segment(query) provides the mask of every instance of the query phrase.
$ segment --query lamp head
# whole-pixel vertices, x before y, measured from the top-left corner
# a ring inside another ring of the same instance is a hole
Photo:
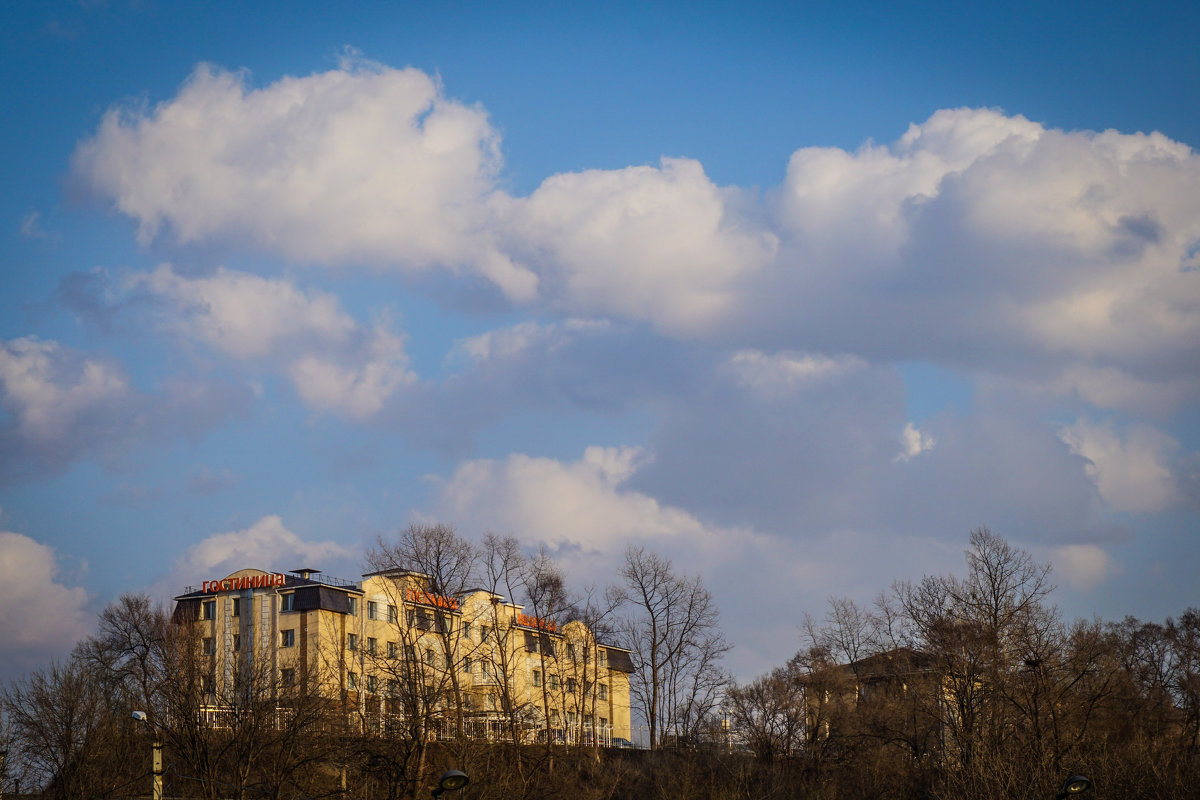
[[[1060,800],[1082,794],[1086,792],[1090,789],[1092,784],[1088,777],[1077,774],[1068,778],[1064,783],[1060,792],[1056,797],[1056,800]]]
[[[146,712],[138,710],[132,711],[132,718],[137,721],[142,722],[148,722],[148,718]]]
[[[456,791],[461,789],[467,785],[470,781],[469,777],[463,772],[458,770],[449,770],[443,774],[439,780],[438,785],[432,792],[433,798],[438,798],[444,791]]]

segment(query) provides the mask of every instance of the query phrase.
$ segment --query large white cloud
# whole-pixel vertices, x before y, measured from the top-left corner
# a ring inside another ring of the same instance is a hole
[[[1082,419],[1071,425],[1063,428],[1060,435],[1074,453],[1086,459],[1086,471],[1110,506],[1119,511],[1142,512],[1161,511],[1185,501],[1176,472],[1180,457],[1180,446],[1174,439],[1148,425],[1135,423],[1121,432],[1111,423],[1094,424]]]
[[[803,148],[793,156],[776,204],[788,270],[761,285],[762,300],[775,308],[768,314],[753,306],[748,324],[783,335],[810,335],[851,352],[969,362],[979,369],[1022,370],[1013,353],[1025,354],[1033,371],[1051,364],[1105,365],[1165,382],[1200,351],[1200,274],[1187,265],[1200,233],[1200,156],[1159,134],[1064,132],[994,111],[963,109],[939,112],[888,147],[869,145],[853,153],[831,148]]]
[[[732,531],[710,526],[683,510],[658,503],[654,498],[622,487],[642,465],[646,455],[637,447],[588,447],[580,461],[565,463],[553,459],[514,454],[501,461],[482,459],[464,462],[440,489],[437,510],[447,518],[482,529],[489,528],[555,547],[566,545],[606,554],[617,552],[632,541],[659,545],[670,539],[685,540],[695,546],[710,544],[735,535]]]
[[[53,549],[25,535],[8,531],[0,533],[0,608],[7,609],[0,617],[0,661],[2,672],[7,673],[42,663],[49,657],[62,657],[89,631],[92,622],[88,594],[82,587],[68,585],[60,576],[60,567]]]
[[[306,263],[369,263],[415,269],[437,264],[476,271],[523,300],[536,291],[535,276],[514,266],[489,244],[488,205],[499,163],[498,140],[483,110],[447,99],[435,79],[416,69],[396,70],[358,61],[319,75],[282,79],[261,89],[247,89],[245,76],[204,65],[197,68],[175,98],[152,109],[113,109],[107,113],[94,137],[78,146],[73,169],[99,194],[112,197],[118,209],[139,221],[139,238],[148,242],[166,227],[182,243],[214,238],[241,243]]]
[[[671,335],[766,348],[848,353],[870,359],[919,359],[1029,377],[1100,404],[1129,402],[1121,384],[1147,386],[1179,403],[1194,400],[1200,387],[1176,377],[1200,355],[1200,272],[1194,258],[1200,242],[1200,156],[1159,134],[1067,132],[991,109],[941,110],[888,145],[797,149],[767,204],[740,188],[715,186],[693,159],[665,157],[659,165],[566,173],[549,177],[526,199],[499,190],[499,139],[483,111],[448,99],[431,76],[357,62],[323,73],[248,89],[245,76],[200,66],[175,98],[148,110],[113,110],[75,154],[74,171],[138,222],[144,239],[167,225],[179,240],[241,242],[300,262],[440,267],[484,277],[516,302],[535,302],[570,315],[604,315],[648,322]]]
[[[575,313],[614,314],[652,322],[675,334],[693,336],[702,333],[706,325],[729,316],[745,276],[764,267],[774,255],[777,243],[773,233],[753,227],[737,213],[737,198],[713,184],[695,160],[664,158],[660,166],[561,174],[547,179],[528,199],[515,203],[511,216],[514,245],[537,265],[548,302]]]

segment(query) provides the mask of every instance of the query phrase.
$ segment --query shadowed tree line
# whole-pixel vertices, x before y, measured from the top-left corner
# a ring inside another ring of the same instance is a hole
[[[354,710],[328,697],[309,696],[250,665],[215,690],[192,625],[178,625],[144,596],[124,596],[101,612],[97,634],[78,644],[71,658],[10,683],[0,696],[0,795],[11,797],[19,780],[25,794],[51,799],[150,796],[150,744],[157,735],[165,748],[166,796],[212,798],[424,798],[443,768],[463,769],[473,780],[458,798],[896,798],[1049,798],[1071,772],[1091,776],[1095,797],[1192,798],[1200,775],[1200,611],[1190,609],[1165,623],[1081,621],[1068,624],[1048,602],[1050,569],[984,529],[971,534],[965,576],[935,576],[895,584],[868,607],[833,598],[824,617],[801,620],[803,647],[788,663],[749,683],[732,685],[718,664],[726,648],[713,600],[698,578],[677,574],[667,560],[641,549],[628,550],[616,586],[569,597],[558,569],[546,554],[522,555],[512,540],[490,537],[476,549],[445,526],[417,526],[368,554],[372,568],[402,563],[434,576],[440,594],[479,584],[528,603],[538,616],[572,615],[633,650],[632,703],[651,731],[653,750],[637,751],[472,738],[456,720],[438,742],[415,719],[434,708],[453,715],[458,687],[447,681],[437,697],[417,697],[396,724],[367,730]],[[133,710],[146,710],[153,726],[133,721]],[[423,677],[413,692],[432,691]]]
[[[803,783],[805,797],[956,798],[1035,798],[1052,796],[1065,777],[1078,772],[1093,778],[1097,797],[1200,797],[1200,613],[1194,608],[1161,624],[1128,618],[1121,622],[1067,621],[1048,603],[1050,568],[983,528],[971,534],[966,576],[928,576],[918,582],[897,582],[866,609],[847,599],[831,599],[825,619],[806,618],[802,626],[804,646],[787,664],[754,681],[728,690],[727,704],[739,742],[779,780],[781,793]]]

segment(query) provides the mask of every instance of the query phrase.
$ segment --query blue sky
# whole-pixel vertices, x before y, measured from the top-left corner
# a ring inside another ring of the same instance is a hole
[[[129,589],[163,596],[243,566],[358,574],[365,546],[416,519],[443,519],[473,538],[490,529],[555,549],[578,587],[608,582],[626,545],[647,545],[706,578],[722,607],[736,673],[747,678],[784,660],[799,645],[798,620],[838,594],[865,601],[895,580],[959,569],[968,531],[983,524],[1056,566],[1056,600],[1068,616],[1164,618],[1197,603],[1200,361],[1200,56],[1191,42],[1200,14],[1191,4],[715,4],[361,3],[334,11],[320,3],[186,4],[145,2],[13,3],[0,10],[2,289],[0,293],[0,607],[45,610],[0,618],[0,661],[9,675],[66,652],[108,600]]]

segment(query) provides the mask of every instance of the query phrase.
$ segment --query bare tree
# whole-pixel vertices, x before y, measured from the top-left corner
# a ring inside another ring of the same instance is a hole
[[[601,668],[600,641],[607,638],[610,642],[615,634],[612,616],[621,603],[620,593],[610,588],[603,592],[589,585],[571,600],[569,615],[578,624],[573,630],[575,641],[569,643],[575,657],[568,664],[569,675],[576,680],[577,691],[573,697],[574,711],[582,721],[592,723],[590,737],[580,737],[580,744],[588,744],[597,749],[603,742],[605,733],[599,726],[598,710],[602,708],[600,687],[603,686],[606,696],[611,687],[600,682],[606,677],[606,668]]]
[[[651,750],[660,746],[660,737],[670,729],[677,735],[694,730],[696,723],[713,710],[719,702],[720,688],[728,681],[718,664],[728,647],[720,630],[717,608],[699,576],[692,577],[676,575],[669,560],[639,547],[630,547],[625,554],[625,560],[619,574],[622,578],[621,597],[633,609],[621,627],[625,644],[633,653],[634,670],[630,689],[647,723]]]
[[[531,633],[531,646],[537,649],[544,717],[542,722],[548,754],[556,737],[554,717],[561,713],[565,719],[566,710],[563,706],[563,693],[551,689],[558,689],[557,682],[561,679],[560,654],[554,637],[549,634],[561,627],[569,607],[565,583],[560,567],[543,547],[534,557],[526,561],[522,583],[526,604],[539,627]],[[554,768],[551,761],[547,767]]]
[[[154,606],[148,595],[125,594],[102,610],[99,616],[97,634],[84,640],[75,649],[73,657],[91,666],[123,701],[122,709],[159,710],[164,683],[168,678],[168,642],[172,635],[170,618],[165,610]]]
[[[484,617],[475,624],[488,625],[490,642],[470,651],[483,657],[496,684],[500,709],[506,718],[507,736],[514,745],[521,744],[536,715],[533,706],[517,692],[517,671],[524,663],[516,654],[524,652],[524,641],[517,640],[521,632],[511,622],[512,613],[502,608],[504,603],[511,603],[522,589],[527,567],[527,561],[515,537],[487,533],[483,541],[478,562],[483,586],[492,596]],[[521,750],[516,750],[518,770],[523,767]]]
[[[725,694],[735,728],[758,759],[767,762],[792,758],[800,753],[805,741],[807,717],[803,675],[797,662],[793,661],[744,686],[734,685]]]
[[[414,523],[400,532],[393,543],[381,540],[367,553],[366,562],[373,572],[417,573],[426,588],[414,594],[405,593],[400,582],[386,584],[391,592],[389,620],[396,643],[395,653],[382,650],[362,654],[373,675],[384,679],[384,687],[365,686],[372,707],[367,710],[378,719],[388,705],[396,712],[390,716],[394,747],[387,754],[375,753],[391,760],[396,785],[402,777],[407,795],[418,795],[427,768],[429,736],[443,727],[447,713],[457,738],[464,737],[464,702],[460,673],[460,629],[451,610],[431,606],[426,600],[458,601],[471,586],[476,567],[476,549],[449,525]]]
[[[95,670],[77,659],[35,671],[8,686],[0,696],[0,708],[7,723],[11,744],[6,756],[6,768],[14,772],[29,788],[40,787],[44,796],[65,800],[81,797],[103,797],[129,784],[130,777],[126,768],[133,755],[131,729],[109,712],[109,699]]]
[[[955,746],[949,757],[954,761],[969,765],[979,752],[1000,753],[1014,730],[1010,712],[1013,707],[1012,680],[1028,660],[1037,661],[1037,653],[1053,635],[1058,617],[1042,603],[1053,587],[1049,583],[1050,566],[1036,563],[1030,554],[1011,545],[983,527],[972,532],[966,556],[968,570],[966,578],[926,576],[919,584],[901,583],[895,587],[898,604],[906,615],[917,646],[932,658],[944,683],[942,695],[929,698],[928,714],[935,715]]]

